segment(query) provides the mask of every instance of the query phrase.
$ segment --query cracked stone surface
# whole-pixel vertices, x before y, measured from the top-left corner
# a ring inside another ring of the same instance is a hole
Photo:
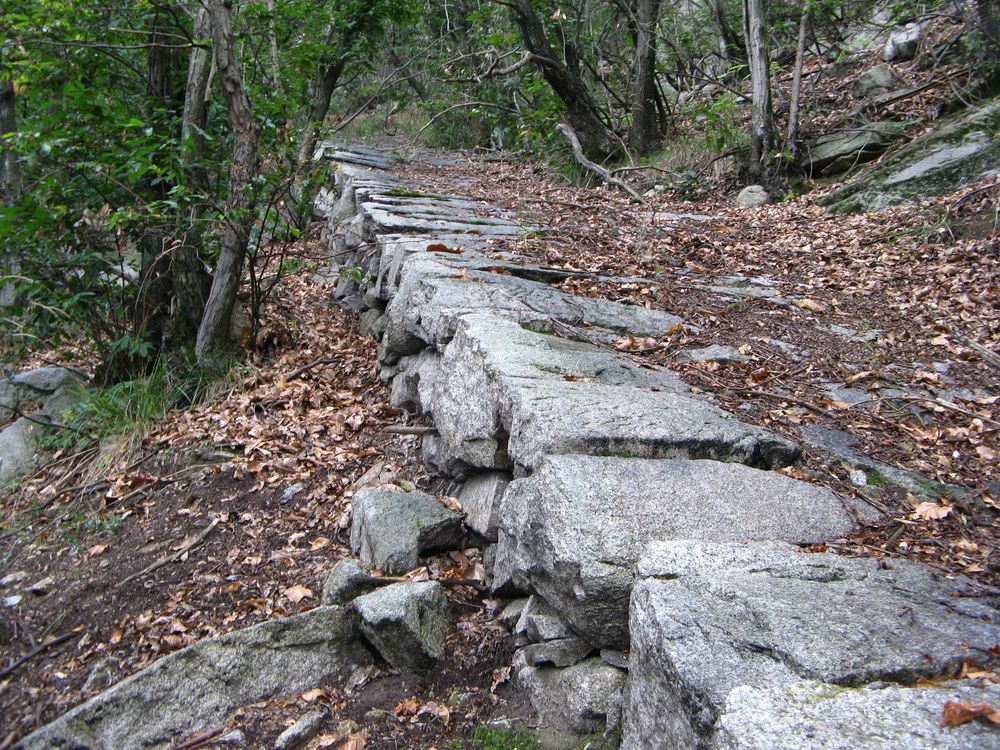
[[[519,467],[533,471],[546,454],[578,453],[653,458],[707,458],[767,467],[787,466],[798,456],[798,446],[764,429],[747,425],[705,401],[685,394],[686,387],[674,373],[641,369],[605,349],[525,330],[512,321],[487,315],[466,315],[441,360],[429,410],[442,439],[438,465],[447,473],[461,471],[462,465],[482,469]]]
[[[200,642],[164,657],[148,668],[125,679],[18,742],[18,750],[49,750],[53,748],[135,750],[173,746],[180,738],[196,730],[223,723],[229,713],[240,706],[279,695],[302,691],[330,680],[346,678],[354,667],[371,663],[371,655],[360,645],[348,615],[340,607],[319,607],[294,617],[270,621]]]
[[[732,690],[744,685],[762,689],[813,680],[850,687],[878,681],[913,683],[917,678],[956,674],[966,658],[981,658],[1000,641],[998,612],[991,602],[967,596],[979,592],[966,580],[948,580],[927,566],[895,560],[885,566],[878,560],[803,553],[791,546],[774,543],[732,545],[687,541],[652,543],[640,561],[630,609],[630,683],[626,701],[623,749],[653,748],[649,738],[657,738],[656,747],[708,748]]]
[[[421,673],[431,671],[444,654],[445,638],[449,623],[449,603],[439,582],[431,581],[392,584],[356,598],[351,605],[359,616],[361,632],[392,667],[401,671]]]
[[[810,544],[848,533],[855,521],[837,496],[826,489],[771,472],[712,461],[643,460],[585,456],[549,456],[530,477],[512,482],[502,500],[498,566],[508,565],[519,588],[536,591],[577,632],[598,647],[626,648],[629,640],[629,596],[635,576],[634,567],[649,542],[660,539],[701,539],[732,542],[773,539]]]

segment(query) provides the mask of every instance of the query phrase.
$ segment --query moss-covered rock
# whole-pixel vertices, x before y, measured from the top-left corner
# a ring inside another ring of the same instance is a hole
[[[821,203],[835,213],[878,210],[887,206],[913,202],[955,191],[987,177],[1000,175],[1000,98],[996,98],[952,116],[927,133],[915,139],[875,165],[853,182],[823,199]]]

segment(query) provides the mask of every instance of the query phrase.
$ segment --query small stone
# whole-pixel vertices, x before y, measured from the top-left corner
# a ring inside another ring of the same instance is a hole
[[[719,345],[712,345],[704,348],[683,350],[677,357],[677,361],[681,363],[696,362],[714,361],[724,364],[741,362],[746,361],[746,357],[739,353],[734,347]]]
[[[357,597],[372,590],[375,585],[358,582],[358,578],[369,575],[354,559],[346,558],[339,561],[324,582],[321,600],[323,606],[345,604]]]
[[[534,642],[567,638],[573,635],[569,629],[563,624],[555,610],[541,597],[534,595],[528,598],[514,629],[515,634],[524,634]]]
[[[918,49],[922,34],[922,30],[919,24],[911,22],[891,32],[886,42],[883,54],[885,61],[906,61],[914,58]]]
[[[115,671],[120,667],[120,662],[114,657],[108,656],[97,661],[91,670],[83,687],[83,692],[88,692],[105,689],[113,683]]]
[[[770,202],[770,197],[766,187],[759,185],[751,185],[744,188],[737,196],[736,201],[739,206],[746,208],[754,207],[766,204]]]
[[[297,482],[285,488],[281,497],[281,503],[283,504],[288,502],[304,489],[304,484]]]
[[[55,585],[54,579],[50,576],[48,576],[31,585],[28,589],[29,592],[38,596],[43,596],[49,593]]]
[[[383,658],[394,668],[402,672],[428,673],[444,655],[444,639],[449,623],[449,604],[438,582],[410,582],[393,584],[356,598],[351,605],[361,618],[360,627],[362,632]]]
[[[237,729],[226,733],[217,738],[213,739],[211,743],[215,744],[233,747],[246,747],[246,736],[241,730]]]
[[[604,732],[608,726],[610,718],[620,713],[621,695],[626,679],[625,673],[604,663],[598,658],[586,660],[566,669],[557,669],[545,667],[525,667],[518,675],[518,682],[526,688],[542,727],[553,730],[585,735]]]
[[[513,600],[507,603],[499,613],[498,618],[505,625],[510,626],[518,621],[529,599],[526,597]]]
[[[606,663],[617,668],[628,671],[628,657],[627,653],[611,649],[600,649],[600,658]]]
[[[11,608],[15,607],[19,605],[23,599],[22,595],[12,595],[4,598],[3,602],[5,607]]]
[[[317,734],[326,715],[326,710],[318,709],[309,712],[303,716],[279,735],[274,746],[274,750],[296,750],[304,745]]]
[[[27,579],[28,573],[22,570],[23,571],[16,571],[9,574],[0,579],[0,588],[5,588],[21,582]]]
[[[487,472],[467,479],[459,495],[459,501],[466,515],[465,524],[487,539],[494,542],[497,540],[498,528],[498,511],[501,498],[512,477],[506,472]]]
[[[850,480],[853,485],[859,487],[867,486],[867,476],[865,472],[859,469],[855,469],[850,472]]]
[[[580,662],[590,654],[594,647],[582,638],[572,637],[553,640],[542,643],[534,643],[523,648],[519,653],[523,655],[524,661],[528,666],[536,666],[549,665],[562,668],[569,667]]]
[[[891,67],[884,65],[878,65],[864,72],[852,85],[852,95],[856,98],[864,98],[876,94],[887,92],[900,84],[901,80]]]

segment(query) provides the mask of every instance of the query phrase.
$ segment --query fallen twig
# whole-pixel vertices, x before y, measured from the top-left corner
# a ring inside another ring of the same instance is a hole
[[[194,548],[204,540],[221,521],[220,517],[215,517],[209,525],[204,529],[189,543],[184,545],[179,549],[158,559],[144,569],[127,577],[121,581],[119,585],[123,585],[135,579],[146,575],[178,559],[184,554]]]
[[[963,345],[968,347],[974,350],[981,356],[983,360],[995,367],[1000,368],[1000,356],[988,348],[969,338],[964,336],[956,336],[957,340]]]
[[[0,680],[4,679],[10,675],[19,667],[36,656],[75,637],[77,637],[82,633],[76,632],[68,632],[49,641],[41,643],[25,655],[14,662],[6,668],[0,671]]]
[[[384,428],[379,432],[386,434],[411,435],[422,435],[433,434],[437,432],[436,428],[432,426],[428,426],[416,425],[412,426],[404,425],[392,425]]]
[[[286,382],[296,379],[312,368],[326,364],[330,364],[336,361],[336,358],[330,357],[324,357],[313,361],[297,369],[285,377]]]
[[[568,124],[561,123],[555,127],[569,140],[576,159],[580,165],[599,176],[603,181],[622,190],[640,203],[646,202],[642,196],[633,188],[623,181],[613,176],[610,171],[588,159],[584,154],[582,146],[574,130]]]
[[[220,735],[225,731],[225,727],[218,727],[202,732],[179,744],[174,746],[171,750],[190,750],[201,746]]]
[[[380,586],[398,583],[403,583],[414,582],[410,579],[403,577],[371,576],[366,575],[358,575],[353,577],[352,582],[356,584],[364,584]],[[481,582],[474,579],[456,578],[442,578],[438,579],[430,579],[443,585],[448,586],[466,586],[474,588],[481,591],[486,590],[486,586]]]

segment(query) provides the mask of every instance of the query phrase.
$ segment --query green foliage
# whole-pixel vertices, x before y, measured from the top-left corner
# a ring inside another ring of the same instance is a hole
[[[479,750],[540,750],[541,746],[535,734],[525,730],[507,730],[489,727],[477,727],[474,731],[470,743],[465,746]]]
[[[735,97],[729,94],[710,100],[700,102],[691,111],[691,117],[696,125],[700,125],[706,145],[717,154],[734,149],[744,149],[749,147],[749,135],[743,127]]]

